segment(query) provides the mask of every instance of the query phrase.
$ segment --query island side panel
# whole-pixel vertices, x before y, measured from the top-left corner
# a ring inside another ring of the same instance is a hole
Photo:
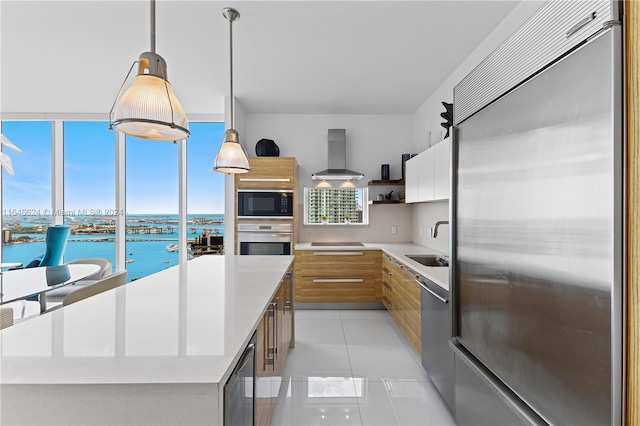
[[[49,385],[39,384],[37,385],[2,385],[0,389],[1,401],[0,424],[23,425],[116,425],[223,425],[218,384],[212,384],[80,384],[61,384]]]

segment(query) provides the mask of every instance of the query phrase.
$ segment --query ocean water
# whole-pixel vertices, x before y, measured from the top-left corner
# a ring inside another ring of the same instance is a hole
[[[178,252],[170,252],[165,249],[170,244],[178,244],[177,224],[172,222],[177,220],[177,215],[128,215],[138,220],[149,218],[156,220],[166,219],[161,223],[146,224],[150,226],[174,226],[175,232],[171,234],[127,234],[126,251],[126,258],[133,261],[126,264],[128,282],[151,274],[178,264]],[[115,234],[80,235],[71,234],[67,243],[64,256],[65,261],[89,257],[102,257],[109,258],[115,268],[115,241],[107,241],[108,238],[115,238]],[[45,242],[38,242],[7,244],[2,246],[2,262],[20,262],[26,264],[45,252]],[[220,235],[224,235],[224,223],[213,225],[188,225],[187,234],[188,240],[192,240],[201,235],[203,229],[217,229]],[[224,215],[206,215],[188,215],[188,220],[192,220],[192,216],[223,219]],[[13,234],[14,238],[23,235],[27,235],[37,238],[44,238],[44,234]],[[33,221],[24,225],[34,225]],[[90,241],[90,240],[105,239],[102,241]],[[128,222],[128,225],[140,224]]]

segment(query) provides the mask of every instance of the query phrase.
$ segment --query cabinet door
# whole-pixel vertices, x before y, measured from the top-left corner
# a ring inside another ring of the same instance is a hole
[[[235,175],[237,188],[294,188],[296,174],[297,174],[295,158],[289,157],[249,157],[251,172]]]
[[[421,297],[420,286],[415,280],[419,278],[419,275],[409,268],[405,268],[403,292],[405,304],[405,325],[404,332],[406,337],[416,350],[419,355],[422,350],[421,337]]]
[[[430,201],[434,200],[434,148],[429,148],[418,156],[419,160],[418,166],[419,168],[418,201],[422,202],[425,201]]]
[[[296,302],[307,303],[371,302],[380,301],[380,297],[376,292],[376,283],[379,282],[380,251],[356,250],[301,250],[296,252],[296,265],[295,294]]]
[[[383,303],[386,308],[400,329],[404,331],[405,323],[404,316],[405,304],[402,286],[402,269],[396,261],[385,255],[382,262],[383,272]]]
[[[405,162],[405,203],[414,203],[418,201],[419,165],[418,166],[419,156],[417,156]]]
[[[450,143],[450,138],[446,138],[432,148],[434,151],[434,199],[438,200],[450,198],[450,172],[451,168]]]

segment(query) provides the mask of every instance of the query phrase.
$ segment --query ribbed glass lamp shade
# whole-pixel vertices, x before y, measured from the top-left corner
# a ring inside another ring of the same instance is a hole
[[[225,133],[222,145],[215,160],[214,171],[225,173],[245,173],[250,171],[250,165],[245,151],[239,141],[239,136],[236,130],[232,129],[228,129]]]
[[[187,117],[180,103],[173,92],[170,83],[159,77],[151,75],[137,75],[132,85],[121,98],[115,110],[113,125],[120,131],[129,135],[148,139],[174,141],[187,139],[190,134]]]

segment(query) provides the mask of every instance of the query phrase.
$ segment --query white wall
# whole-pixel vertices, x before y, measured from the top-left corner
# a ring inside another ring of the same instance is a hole
[[[364,180],[354,183],[359,187],[366,186],[369,180],[380,179],[381,164],[385,163],[390,164],[390,179],[401,179],[401,154],[411,152],[412,142],[412,115],[320,114],[291,114],[287,115],[247,114],[245,141],[249,156],[255,156],[255,145],[261,138],[273,139],[280,148],[280,157],[296,157],[299,165],[299,200],[303,200],[303,188],[317,185],[311,179],[311,174],[327,168],[327,131],[331,128],[346,128],[347,150],[347,168],[365,174]],[[399,204],[370,206],[370,227],[350,226],[300,226],[299,241],[327,241],[406,242],[411,240],[411,207]],[[371,186],[370,191],[370,198],[381,192],[404,189],[401,187],[385,187]],[[397,225],[397,234],[391,234],[391,225]]]
[[[443,120],[439,114],[445,110],[441,102],[453,103],[453,88],[487,56],[501,44],[529,18],[544,3],[536,1],[522,1],[513,10],[495,29],[434,92],[416,112],[413,116],[413,152],[420,152],[428,148],[434,139],[433,134],[439,133],[444,129],[439,125]],[[443,202],[413,204],[411,241],[449,253],[449,231],[448,226],[440,227],[437,239],[428,237],[427,229],[433,227],[436,221],[448,219],[449,202]],[[439,138],[434,138],[438,141],[444,134]],[[423,231],[421,236],[420,229]]]

